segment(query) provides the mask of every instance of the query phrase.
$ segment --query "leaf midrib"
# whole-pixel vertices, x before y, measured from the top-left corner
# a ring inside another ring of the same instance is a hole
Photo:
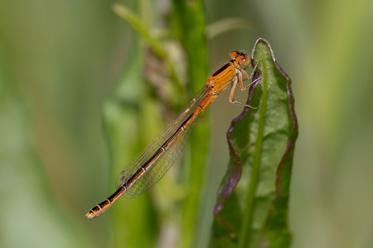
[[[256,141],[255,146],[255,150],[253,158],[252,170],[250,176],[248,188],[245,200],[244,213],[241,230],[240,231],[239,248],[249,248],[249,243],[251,231],[251,226],[253,218],[253,213],[255,202],[255,196],[258,184],[260,167],[262,155],[262,148],[264,136],[265,120],[266,120],[267,104],[268,90],[267,73],[264,67],[263,62],[260,63],[260,68],[262,75],[262,85],[263,91],[261,99],[259,116],[258,123],[258,129]]]

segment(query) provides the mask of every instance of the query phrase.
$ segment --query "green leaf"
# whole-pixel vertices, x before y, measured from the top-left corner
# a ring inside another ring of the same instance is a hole
[[[251,85],[247,102],[250,106],[257,106],[257,109],[245,108],[232,122],[227,134],[227,138],[230,151],[230,160],[227,172],[223,180],[215,207],[213,227],[210,243],[210,247],[263,247],[284,248],[290,246],[291,236],[288,226],[288,210],[289,188],[291,173],[294,147],[298,132],[297,120],[294,109],[294,100],[292,92],[290,79],[275,60],[272,50],[268,42],[263,39],[258,39],[252,53],[252,57],[257,67],[254,76],[259,82]]]
[[[141,18],[134,13],[128,8],[121,4],[117,3],[113,5],[113,11],[120,17],[128,23],[133,28],[146,44],[151,48],[155,55],[164,61],[168,74],[175,89],[180,96],[184,96],[184,87],[177,73],[174,63],[171,59],[169,52],[164,47],[164,46],[160,40],[151,33],[151,27],[148,27],[141,19]]]
[[[141,18],[134,13],[128,8],[122,4],[116,3],[117,4],[113,4],[113,11],[120,17],[124,20],[131,25],[131,26],[140,36],[146,43],[146,44],[150,46],[158,56],[163,57],[167,54],[161,43],[158,39],[151,34],[151,30],[150,29],[147,25],[142,22]]]

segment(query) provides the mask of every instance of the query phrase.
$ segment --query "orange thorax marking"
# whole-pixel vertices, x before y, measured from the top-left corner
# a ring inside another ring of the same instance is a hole
[[[214,90],[216,94],[218,94],[225,89],[225,88],[231,81],[233,77],[237,74],[237,69],[230,63],[228,63],[225,65],[208,78],[208,84],[213,87]]]

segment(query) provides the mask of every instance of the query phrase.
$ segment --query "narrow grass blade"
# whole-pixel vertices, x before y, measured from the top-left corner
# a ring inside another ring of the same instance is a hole
[[[227,18],[220,20],[219,20],[208,25],[206,29],[208,38],[211,39],[230,31],[239,30],[248,30],[253,29],[254,24],[247,20],[242,18],[233,17],[231,18]]]

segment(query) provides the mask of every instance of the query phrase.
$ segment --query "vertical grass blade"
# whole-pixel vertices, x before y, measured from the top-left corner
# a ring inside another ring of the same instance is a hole
[[[257,77],[261,77],[260,83],[251,86],[247,104],[259,107],[255,110],[246,108],[242,113],[233,120],[227,134],[231,157],[227,172],[222,183],[214,212],[215,215],[210,243],[210,247],[263,247],[284,248],[290,246],[291,236],[288,226],[288,210],[289,188],[293,157],[294,146],[298,133],[297,121],[294,109],[294,100],[292,92],[290,79],[276,62],[271,48],[268,42],[263,39],[258,39],[254,47],[252,56],[257,66]]]

